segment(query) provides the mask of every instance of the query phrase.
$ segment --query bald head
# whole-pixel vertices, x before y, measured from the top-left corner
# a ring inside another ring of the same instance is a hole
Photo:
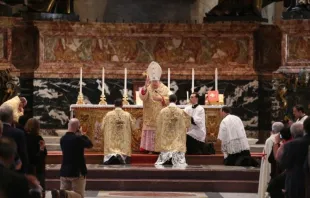
[[[70,120],[68,126],[68,131],[71,132],[76,132],[78,131],[80,127],[80,123],[78,119],[77,118],[73,118],[71,119]]]
[[[27,101],[25,97],[20,97],[20,99],[22,107],[25,107],[27,105]]]
[[[12,107],[6,104],[5,104],[1,106],[0,107],[0,120],[3,122],[8,123],[12,123],[13,121],[13,111]]]
[[[290,128],[292,136],[294,137],[292,138],[302,137],[304,134],[304,128],[302,123],[300,123],[296,122],[298,123],[293,123]]]

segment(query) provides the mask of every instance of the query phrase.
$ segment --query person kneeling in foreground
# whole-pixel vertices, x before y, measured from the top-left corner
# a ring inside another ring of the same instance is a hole
[[[221,149],[224,154],[224,164],[230,166],[258,166],[258,164],[255,160],[251,158],[250,151],[250,146],[249,146],[245,131],[244,126],[240,118],[234,115],[230,115],[231,111],[229,107],[222,107],[221,114],[223,118],[220,125],[220,131],[219,129],[218,139],[221,140]]]
[[[160,153],[155,165],[164,165],[170,162],[174,165],[179,166],[179,165],[186,166],[185,154],[186,150],[186,136],[187,128],[190,124],[190,117],[186,115],[184,111],[177,107],[175,103],[176,103],[177,99],[176,95],[173,94],[169,96],[169,102],[170,102],[169,106],[161,110],[157,118],[157,126],[155,144],[155,151]]]
[[[115,164],[125,164],[129,163],[129,158],[127,158],[131,156],[131,134],[134,129],[135,123],[130,113],[126,112],[122,109],[122,99],[116,99],[115,102],[115,109],[107,113],[102,122],[102,128],[104,139],[104,165]]]

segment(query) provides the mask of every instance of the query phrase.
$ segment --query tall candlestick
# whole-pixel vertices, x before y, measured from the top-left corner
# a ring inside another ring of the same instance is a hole
[[[125,73],[124,86],[124,95],[127,96],[127,68],[125,68]]]
[[[193,67],[192,69],[192,89],[191,87],[192,94],[194,91],[194,78],[195,72]]]
[[[190,92],[186,91],[187,97],[187,103],[189,100],[189,93]]]
[[[170,68],[168,68],[168,89],[170,92]]]
[[[102,71],[102,95],[104,95],[105,79],[105,70],[103,66]]]
[[[215,90],[218,91],[218,70],[216,67],[215,72]]]
[[[80,93],[82,93],[82,67],[80,67]]]

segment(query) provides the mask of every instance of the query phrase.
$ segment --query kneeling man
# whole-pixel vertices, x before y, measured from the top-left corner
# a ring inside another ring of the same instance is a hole
[[[155,140],[155,151],[160,153],[160,154],[155,165],[162,165],[167,164],[170,162],[174,165],[187,165],[185,160],[186,144],[186,136],[187,128],[190,123],[190,117],[186,115],[186,113],[182,110],[176,106],[177,97],[174,94],[169,96],[169,102],[170,102],[169,106],[162,109],[159,114],[157,118],[157,126]]]
[[[221,122],[218,137],[219,140],[221,140],[221,148],[224,155],[224,164],[231,166],[256,166],[259,164],[255,160],[251,158],[250,151],[250,146],[249,146],[246,134],[242,120],[238,116],[230,115],[231,111],[229,107],[222,107],[221,114],[223,118]]]
[[[130,113],[126,112],[122,109],[122,100],[118,98],[115,102],[115,109],[107,113],[102,122],[102,127],[104,139],[104,165],[119,164],[127,164],[131,155],[131,141],[132,133],[135,124]]]

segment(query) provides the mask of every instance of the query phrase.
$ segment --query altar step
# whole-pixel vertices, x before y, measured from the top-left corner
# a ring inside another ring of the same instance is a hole
[[[60,144],[60,139],[62,136],[64,132],[61,132],[57,131],[57,134],[60,136],[43,136],[44,140],[45,140],[46,146],[48,151],[61,151]],[[264,147],[264,144],[251,144],[250,147],[250,151],[253,152],[262,152]],[[220,145],[215,145],[216,152],[219,154],[221,153]]]
[[[121,166],[107,166],[91,164],[88,167],[87,183],[86,188],[88,190],[99,190],[122,191],[172,191],[195,192],[242,192],[253,193],[257,192],[259,173],[259,168],[232,167],[213,165],[203,165],[189,166],[183,169],[179,168],[175,168],[168,166],[157,168],[153,166],[143,165]],[[60,183],[59,178],[59,171],[60,165],[47,165],[46,180],[46,185],[48,190],[59,188]]]
[[[213,155],[187,155],[186,158],[188,164],[191,165],[222,165],[223,163],[223,154],[217,154]],[[156,162],[158,155],[144,154],[132,154],[131,159],[131,164],[147,164],[152,165]],[[103,161],[103,157],[104,157],[103,153],[93,152],[85,152],[86,163],[89,164],[101,164]],[[62,152],[58,151],[49,151],[48,154],[46,161],[46,164],[61,164],[62,156]],[[261,157],[261,153],[251,153],[252,157],[260,161]]]

